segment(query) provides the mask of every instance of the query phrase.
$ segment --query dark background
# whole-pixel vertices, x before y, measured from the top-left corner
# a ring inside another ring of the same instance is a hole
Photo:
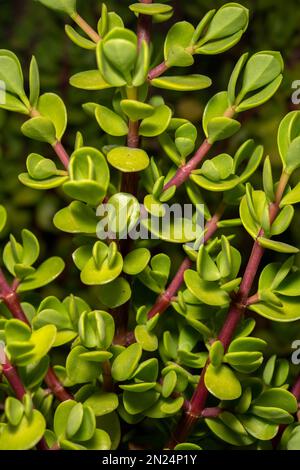
[[[213,86],[208,90],[186,94],[166,93],[166,101],[173,106],[178,117],[187,117],[199,127],[199,139],[202,139],[201,116],[207,99],[215,93],[226,88],[230,73],[236,61],[244,51],[281,50],[286,65],[284,82],[275,97],[259,109],[243,114],[242,119],[245,124],[238,136],[219,150],[229,152],[234,151],[239,143],[250,137],[254,137],[258,143],[264,143],[265,153],[270,155],[274,166],[280,171],[276,142],[277,127],[284,115],[294,107],[291,101],[292,82],[300,78],[300,11],[299,0],[241,0],[240,3],[250,8],[250,22],[248,30],[239,44],[221,56],[196,56],[195,72],[209,75],[213,80]],[[26,80],[31,55],[35,55],[40,66],[42,91],[52,91],[58,93],[64,100],[68,107],[69,125],[63,142],[70,153],[73,148],[76,131],[81,130],[88,145],[101,146],[102,138],[99,128],[81,109],[82,103],[89,101],[104,101],[108,99],[107,92],[83,92],[71,88],[68,83],[70,76],[77,72],[95,67],[95,55],[72,44],[64,32],[64,23],[72,23],[67,17],[46,8],[32,0],[0,0],[0,48],[10,49],[18,55],[22,63]],[[18,181],[18,174],[24,171],[27,154],[37,151],[46,157],[51,157],[51,148],[28,140],[19,131],[24,118],[20,116],[0,110],[0,201],[8,210],[10,218],[6,231],[1,235],[3,248],[8,233],[13,232],[17,237],[23,227],[30,228],[39,238],[42,248],[42,257],[59,254],[68,262],[62,281],[44,290],[43,295],[54,293],[61,297],[72,291],[90,300],[92,304],[95,298],[93,289],[82,288],[78,281],[79,277],[71,262],[71,237],[57,232],[52,223],[53,214],[65,204],[63,195],[59,190],[40,192],[23,187]],[[165,34],[174,21],[187,20],[195,25],[209,9],[218,7],[227,2],[206,0],[180,1],[172,1],[176,13],[169,22],[154,26],[156,49],[162,55],[161,45]],[[288,352],[290,336],[295,339],[295,326],[280,327],[280,332],[285,331],[284,340],[275,334],[278,326],[271,326],[260,320],[259,324],[262,336],[276,335],[276,348],[282,353]],[[78,12],[95,27],[100,14],[101,2],[94,0],[78,0]],[[133,1],[107,0],[108,10],[115,10],[124,20],[127,27],[135,28],[135,17],[127,7]],[[285,241],[300,246],[299,215],[298,209],[293,224],[285,235]],[[245,260],[251,246],[251,239],[242,232],[242,237],[237,234],[236,243],[245,254]],[[259,172],[253,180],[254,186],[259,187],[261,179]],[[295,183],[299,178],[299,174],[294,176]],[[154,147],[153,152],[160,150]]]

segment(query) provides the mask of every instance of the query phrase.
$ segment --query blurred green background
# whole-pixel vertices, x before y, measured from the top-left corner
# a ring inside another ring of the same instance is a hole
[[[243,52],[274,49],[282,52],[286,66],[284,82],[276,96],[267,104],[258,109],[244,114],[242,118],[245,124],[238,136],[220,147],[220,151],[233,152],[241,141],[253,137],[265,146],[265,150],[279,170],[279,161],[276,144],[277,127],[283,116],[294,107],[291,100],[293,80],[300,79],[300,15],[299,0],[240,0],[241,4],[250,8],[250,22],[248,30],[240,43],[227,53],[216,57],[197,56],[194,71],[208,75],[213,79],[213,86],[204,92],[182,93],[166,93],[166,101],[172,105],[178,116],[188,118],[199,127],[199,139],[202,139],[201,120],[203,108],[208,98],[226,87],[230,73],[236,61]],[[99,128],[82,110],[81,105],[88,101],[109,102],[110,97],[107,92],[82,92],[69,86],[69,77],[77,72],[95,67],[94,54],[76,47],[67,37],[64,31],[64,23],[72,21],[31,0],[0,0],[0,48],[11,49],[20,57],[26,77],[31,56],[35,55],[40,66],[42,91],[54,91],[63,98],[68,108],[69,124],[64,143],[68,151],[72,151],[77,130],[81,130],[88,145],[101,146],[102,138]],[[71,262],[71,237],[57,232],[52,225],[53,214],[64,205],[64,196],[58,190],[39,192],[23,187],[18,181],[18,174],[24,171],[26,158],[30,152],[38,152],[47,157],[51,157],[51,149],[24,138],[20,132],[21,116],[0,111],[0,201],[8,209],[10,220],[3,237],[2,247],[9,231],[18,236],[23,227],[29,228],[38,235],[42,248],[42,255],[60,254],[67,262],[63,280],[45,290],[42,295],[53,293],[63,297],[72,291],[94,302],[94,293],[92,289],[83,289],[78,281],[79,277]],[[196,24],[208,10],[223,5],[227,1],[194,0],[190,2],[173,0],[175,14],[169,22],[154,26],[154,38],[158,59],[162,57],[162,45],[164,36],[174,21],[186,20]],[[78,12],[95,27],[101,10],[101,2],[96,0],[78,0]],[[121,0],[107,0],[108,9],[117,11],[128,27],[135,28],[136,17],[129,11],[128,6],[133,1]],[[300,236],[298,228],[299,212],[285,237],[291,243],[300,246]],[[288,336],[295,337],[295,328],[284,327],[287,331],[281,346],[278,336],[277,346],[283,354],[289,343]],[[235,239],[247,256],[252,241],[242,231],[242,236]],[[265,322],[260,320],[259,327],[264,329],[262,336],[271,334],[269,329],[265,329]],[[260,186],[260,176],[258,172],[254,186]],[[152,152],[158,152],[158,148],[154,146]],[[275,331],[279,326],[273,325]],[[299,179],[299,173],[294,179]]]

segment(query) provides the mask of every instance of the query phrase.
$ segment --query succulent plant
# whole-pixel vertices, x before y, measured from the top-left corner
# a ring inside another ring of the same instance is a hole
[[[203,113],[202,130],[187,119],[179,118],[164,92],[192,92],[207,89],[213,84],[211,78],[187,69],[210,55],[222,54],[237,44],[248,27],[249,11],[238,3],[228,3],[207,13],[197,26],[182,20],[171,26],[158,53],[152,45],[152,29],[173,17],[172,2],[155,3],[145,0],[129,5],[130,14],[137,17],[137,32],[127,28],[121,16],[103,4],[96,31],[77,12],[76,0],[35,0],[61,14],[68,15],[78,27],[66,25],[66,33],[72,42],[94,57],[94,68],[70,76],[70,85],[95,97],[82,104],[82,112],[99,125],[99,147],[90,146],[82,130],[78,131],[73,148],[66,150],[62,142],[68,130],[68,113],[64,101],[54,92],[41,93],[38,59],[32,58],[29,69],[27,90],[20,61],[12,51],[0,49],[0,79],[4,85],[5,99],[0,108],[24,115],[21,131],[25,137],[45,144],[45,154],[31,153],[26,160],[26,172],[19,175],[20,183],[35,190],[56,190],[65,206],[57,211],[52,223],[75,243],[63,260],[56,256],[39,261],[39,240],[30,230],[23,229],[18,239],[12,235],[3,250],[0,277],[1,314],[0,318],[1,368],[0,399],[4,406],[0,427],[0,449],[113,450],[138,444],[143,448],[184,450],[218,448],[269,449],[272,439],[281,450],[300,449],[300,430],[296,415],[300,398],[300,383],[286,358],[268,354],[266,341],[255,330],[257,317],[278,323],[284,333],[283,324],[299,320],[300,276],[294,257],[299,248],[286,243],[284,236],[294,217],[294,205],[300,202],[300,184],[293,185],[291,177],[300,166],[300,111],[292,111],[282,119],[278,132],[278,147],[281,158],[281,177],[276,181],[270,158],[253,138],[238,143],[232,155],[226,152],[226,142],[248,125],[239,117],[273,98],[283,79],[284,62],[279,51],[264,51],[243,55],[232,67],[226,91],[212,91]],[[37,303],[32,292],[50,283],[64,272],[65,264],[75,263],[83,290],[95,289],[96,299],[91,305],[76,292],[66,291],[63,299],[50,294]],[[192,210],[189,216],[173,217],[166,224],[164,218],[171,205],[188,203]],[[235,229],[254,238],[251,253],[235,247]],[[0,205],[0,231],[4,229],[9,213]],[[260,189],[254,188],[253,177],[260,174]],[[265,264],[264,251],[270,251],[271,262]],[[211,194],[218,205],[211,204]]]

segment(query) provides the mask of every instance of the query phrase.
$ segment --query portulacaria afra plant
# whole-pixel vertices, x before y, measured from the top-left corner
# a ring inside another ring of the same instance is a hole
[[[57,94],[40,91],[38,61],[33,56],[25,89],[22,67],[15,53],[0,49],[0,77],[5,96],[0,108],[24,115],[23,135],[46,144],[44,156],[31,152],[26,161],[27,171],[19,175],[20,184],[46,192],[58,187],[63,207],[55,215],[53,225],[71,239],[65,261],[74,260],[83,291],[95,290],[98,301],[90,305],[75,292],[65,292],[65,298],[47,297],[36,303],[26,294],[55,280],[63,272],[65,263],[59,256],[39,261],[39,242],[35,235],[25,228],[16,238],[12,235],[2,251],[3,269],[0,275],[1,402],[0,449],[177,449],[263,448],[300,449],[300,428],[297,418],[300,385],[286,358],[265,355],[267,342],[253,333],[259,315],[279,324],[300,320],[300,275],[293,256],[300,250],[277,238],[293,223],[294,205],[300,201],[300,184],[291,185],[291,175],[300,165],[300,111],[294,111],[283,118],[277,133],[282,172],[279,181],[275,180],[270,157],[266,157],[262,146],[250,139],[237,145],[233,155],[226,153],[227,139],[240,132],[242,114],[263,104],[275,94],[283,78],[284,62],[279,52],[261,51],[253,55],[243,54],[232,67],[227,90],[213,90],[203,112],[202,129],[175,114],[170,101],[174,93],[199,91],[213,85],[209,76],[188,73],[194,63],[199,71],[207,56],[224,53],[236,45],[248,27],[248,9],[234,2],[208,12],[197,25],[181,20],[170,27],[163,44],[153,44],[156,27],[173,16],[172,2],[155,3],[145,0],[129,5],[130,14],[137,19],[136,32],[126,28],[121,17],[104,4],[95,30],[76,11],[76,0],[38,0],[42,4],[72,19],[76,26],[66,25],[66,34],[84,54],[94,55],[94,70],[82,70],[70,78],[70,86],[89,91],[81,111],[99,124],[99,148],[91,147],[79,130],[73,148],[65,149],[61,141],[67,130],[67,106]],[[171,204],[192,206],[191,218],[165,216]],[[252,251],[236,249],[233,232],[254,238]],[[7,213],[1,205],[0,229],[5,228]],[[267,265],[265,250],[275,260]],[[123,236],[134,231],[138,236]]]

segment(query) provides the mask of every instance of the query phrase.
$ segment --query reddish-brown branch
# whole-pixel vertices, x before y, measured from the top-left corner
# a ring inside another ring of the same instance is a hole
[[[57,141],[53,146],[53,148],[56,154],[67,171],[68,167],[70,158],[68,154],[60,141]]]
[[[19,376],[17,369],[10,363],[9,359],[5,355],[5,361],[2,365],[2,372],[19,401],[22,401],[26,392],[26,390]],[[48,446],[44,437],[36,444],[37,450],[49,450]]]
[[[292,388],[291,392],[293,393],[299,403],[300,401],[300,375]]]
[[[73,395],[68,392],[63,386],[60,382],[54,371],[51,367],[49,367],[46,375],[44,380],[47,385],[57,399],[62,402],[67,400],[74,399]]]
[[[25,388],[19,376],[16,368],[12,365],[7,357],[5,357],[5,362],[2,366],[2,370],[3,374],[7,380],[15,394],[16,397],[21,401],[22,401],[24,396],[26,392]]]
[[[68,167],[70,158],[67,152],[60,141],[56,141],[52,146],[56,154],[61,162],[67,171]],[[40,112],[35,108],[31,108],[30,113],[30,115],[32,118],[41,116]]]
[[[165,184],[164,189],[165,190],[175,185],[177,188],[186,181],[188,180],[193,170],[195,170],[199,165],[212,147],[212,143],[211,145],[206,138],[195,154],[187,163],[179,168],[173,178],[172,178]]]
[[[219,335],[218,338],[223,344],[225,352],[227,350],[231,342],[237,327],[247,306],[247,301],[255,278],[257,274],[262,257],[264,253],[264,249],[260,246],[258,240],[255,240],[253,247],[237,296],[231,303],[227,317]],[[185,441],[188,435],[190,434],[198,420],[201,416],[206,404],[209,393],[205,384],[205,376],[206,370],[209,364],[209,359],[202,371],[199,382],[190,401],[190,407],[189,411],[183,414],[174,432],[168,445],[168,448],[173,449],[179,443]],[[274,222],[280,210],[279,205],[286,187],[289,179],[289,174],[283,173],[278,186],[274,203],[270,205],[269,214],[271,224]],[[263,236],[265,232],[261,229],[258,236]]]
[[[137,28],[138,46],[140,47],[143,40],[145,40],[148,44],[150,43],[151,35],[152,19],[150,15],[141,15],[143,14],[139,15]],[[142,0],[141,3],[147,4],[151,4],[153,0]]]
[[[167,66],[165,61],[164,61],[158,65],[148,72],[148,80],[150,81],[160,76],[165,72],[168,70],[168,66]]]
[[[25,323],[30,326],[30,324],[22,308],[18,295],[13,287],[9,285],[1,269],[0,272],[0,297],[4,303],[11,313],[13,317]],[[73,397],[69,392],[65,390],[51,367],[50,366],[45,377],[45,381],[54,394],[58,400],[63,401],[70,399],[73,399]],[[14,281],[13,285],[15,286],[18,284]]]

